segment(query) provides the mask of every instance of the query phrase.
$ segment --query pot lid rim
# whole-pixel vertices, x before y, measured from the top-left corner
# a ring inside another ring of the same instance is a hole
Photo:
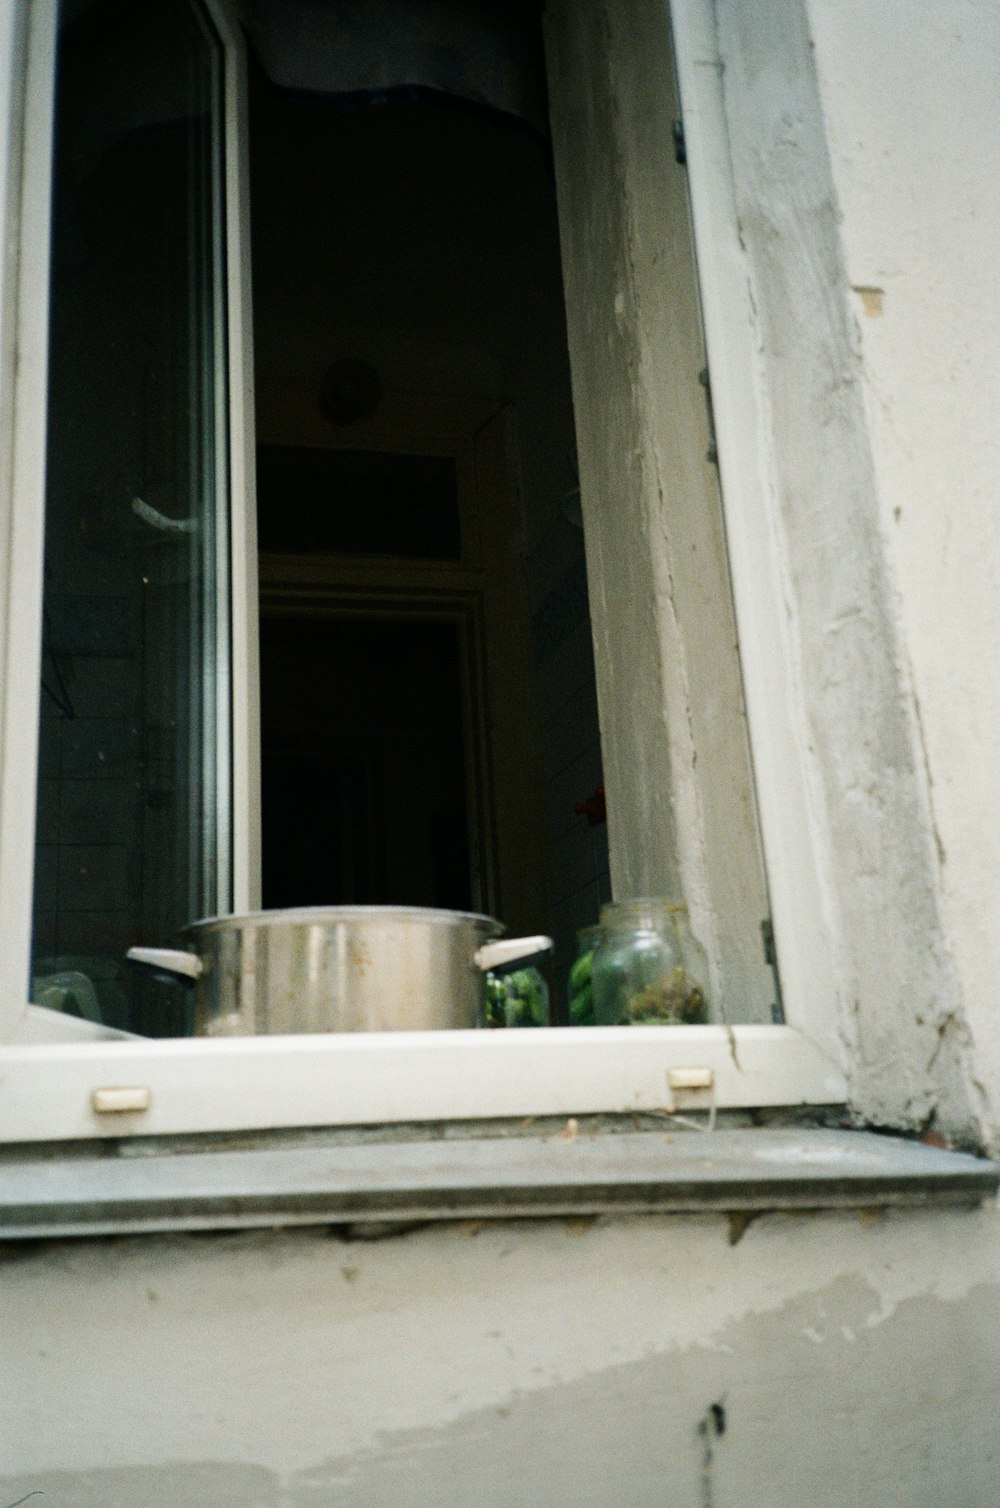
[[[273,908],[201,918],[186,925],[183,929],[184,934],[237,926],[314,925],[328,925],[347,922],[407,921],[442,926],[474,924],[477,928],[494,931],[498,936],[507,930],[504,924],[485,914],[439,908],[384,905],[331,905],[287,908]]]

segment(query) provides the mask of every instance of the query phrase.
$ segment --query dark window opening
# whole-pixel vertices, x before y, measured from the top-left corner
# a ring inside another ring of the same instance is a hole
[[[260,444],[257,455],[258,534],[260,550],[269,552],[380,555],[420,559],[458,559],[462,551],[455,462],[452,458],[346,449],[315,449]]]
[[[459,631],[454,623],[384,618],[342,619],[263,616],[261,630],[262,824],[265,865],[263,901],[267,907],[331,904],[413,904],[469,909],[471,900],[466,813],[465,764]]]

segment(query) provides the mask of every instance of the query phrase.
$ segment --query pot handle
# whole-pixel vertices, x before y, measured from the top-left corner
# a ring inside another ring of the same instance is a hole
[[[198,955],[180,950],[157,948],[133,947],[128,949],[126,956],[128,961],[161,977],[165,976],[168,980],[193,985],[204,973],[204,963]]]
[[[524,938],[505,939],[485,944],[475,952],[473,962],[481,971],[502,974],[518,968],[528,967],[551,955],[553,948],[553,941],[549,936],[537,935]]]

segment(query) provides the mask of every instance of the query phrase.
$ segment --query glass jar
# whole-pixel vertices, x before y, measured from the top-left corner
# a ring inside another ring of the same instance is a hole
[[[603,934],[603,929],[598,923],[579,929],[576,935],[576,954],[568,979],[569,1025],[594,1025],[594,1016],[591,979],[593,958]]]
[[[533,966],[501,974],[487,973],[485,983],[483,1024],[489,1028],[508,1027],[533,1027],[549,1025],[549,991],[547,982],[539,970]]]
[[[601,911],[602,936],[591,963],[591,983],[595,1023],[601,1025],[636,1024],[694,1024],[708,1021],[706,990],[707,969],[705,957],[690,929],[686,908],[661,899],[646,898],[609,903]]]

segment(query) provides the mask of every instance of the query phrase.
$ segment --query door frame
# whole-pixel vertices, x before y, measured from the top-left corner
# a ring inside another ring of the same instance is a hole
[[[261,554],[258,561],[262,609],[278,593],[341,594],[345,599],[450,603],[454,612],[465,602],[477,601],[476,670],[469,687],[478,687],[476,750],[483,774],[467,787],[479,810],[475,817],[484,908],[517,934],[535,934],[551,911],[541,751],[535,713],[528,606],[523,579],[516,429],[509,408],[482,400],[389,393],[373,416],[339,429],[326,422],[304,390],[284,389],[259,404],[258,443],[308,448],[353,449],[446,457],[455,461],[463,545],[458,561],[312,554]]]
[[[399,584],[354,583],[328,579],[297,583],[293,580],[271,581],[264,563],[260,596],[260,618],[329,619],[404,622],[447,622],[456,625],[459,641],[460,686],[464,740],[463,756],[468,838],[469,875],[473,909],[491,914],[497,902],[497,872],[492,770],[486,711],[486,681],[484,607],[482,592],[474,589],[424,588]]]

